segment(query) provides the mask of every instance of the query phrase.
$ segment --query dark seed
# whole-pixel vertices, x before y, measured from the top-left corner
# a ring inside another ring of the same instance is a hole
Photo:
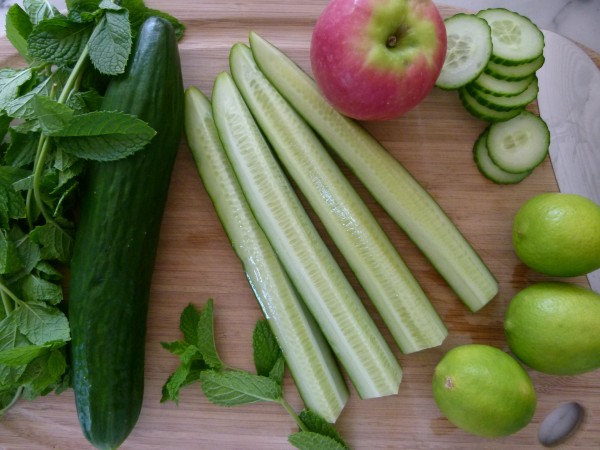
[[[540,424],[538,431],[538,439],[541,444],[547,447],[553,446],[562,442],[573,433],[580,424],[584,415],[584,409],[579,403],[573,402],[561,404],[549,413]]]

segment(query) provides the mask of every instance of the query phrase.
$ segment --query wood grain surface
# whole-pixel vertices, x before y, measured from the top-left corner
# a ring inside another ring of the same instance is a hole
[[[438,411],[431,394],[432,371],[444,352],[461,343],[486,343],[508,350],[501,326],[505,309],[512,296],[530,283],[546,279],[520,264],[511,246],[512,218],[521,204],[536,193],[558,190],[551,164],[547,159],[528,179],[516,186],[497,186],[480,176],[472,160],[472,145],[486,124],[470,116],[461,106],[455,93],[434,90],[424,102],[401,119],[364,125],[428,189],[483,258],[500,282],[500,294],[479,313],[470,313],[419,252],[348,171],[344,169],[433,302],[449,329],[449,335],[442,347],[402,356],[343,261],[339,260],[398,357],[405,373],[398,396],[362,401],[351,389],[351,398],[338,423],[338,429],[354,449],[524,449],[541,448],[536,438],[539,421],[560,402],[579,401],[587,410],[580,431],[561,448],[591,449],[600,447],[600,379],[597,372],[574,377],[549,376],[530,371],[538,396],[538,406],[531,425],[507,438],[490,440],[473,437],[451,425]],[[143,410],[137,426],[122,449],[287,449],[287,435],[295,431],[294,423],[278,405],[259,404],[227,409],[209,404],[196,385],[183,390],[180,405],[159,403],[163,383],[178,364],[178,360],[160,347],[160,342],[179,339],[178,321],[181,310],[190,302],[202,307],[208,297],[215,300],[217,344],[225,362],[252,371],[251,332],[261,312],[202,185],[186,145],[182,141],[166,209],[151,294],[146,353],[146,384]],[[209,95],[216,75],[227,68],[229,47],[237,41],[247,42],[248,33],[253,29],[286,52],[307,71],[311,28],[327,0],[305,0],[298,2],[220,0],[216,2],[177,1],[147,1],[149,5],[166,10],[181,19],[189,27],[180,47],[186,86],[195,85]],[[79,428],[71,390],[58,396],[53,394],[30,402],[20,401],[0,422],[0,450],[90,449]],[[0,42],[0,67],[15,66],[19,61],[8,42]],[[303,406],[288,374],[284,385],[293,407],[300,411]],[[587,286],[584,277],[569,280]],[[445,16],[456,11],[440,7]]]

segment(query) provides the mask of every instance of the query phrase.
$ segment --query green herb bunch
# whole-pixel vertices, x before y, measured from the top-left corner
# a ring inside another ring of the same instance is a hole
[[[16,4],[9,9],[6,19],[6,36],[22,59],[16,67],[0,68],[0,295],[0,416],[20,398],[32,399],[53,391],[59,393],[69,386],[67,348],[71,336],[63,302],[65,270],[69,265],[75,230],[78,185],[89,160],[107,161],[126,157],[144,147],[156,132],[144,122],[133,116],[101,109],[103,91],[109,79],[125,72],[133,41],[140,26],[149,15],[158,15],[171,20],[181,38],[183,25],[166,13],[150,9],[140,0],[67,0],[67,12],[63,13],[46,0],[23,0],[23,7]]]
[[[256,374],[226,365],[219,356],[216,347],[214,329],[214,302],[210,298],[200,311],[191,303],[181,313],[179,326],[183,336],[183,340],[160,344],[168,351],[179,356],[181,364],[164,384],[161,402],[172,401],[178,404],[181,389],[198,381],[204,394],[213,404],[230,407],[258,402],[271,402],[281,405],[298,425],[299,431],[289,436],[288,441],[296,448],[307,450],[343,450],[349,448],[334,426],[313,411],[304,410],[297,415],[284,396],[283,381],[285,370],[284,356],[270,327],[266,320],[259,320],[254,329],[252,343],[254,363]]]

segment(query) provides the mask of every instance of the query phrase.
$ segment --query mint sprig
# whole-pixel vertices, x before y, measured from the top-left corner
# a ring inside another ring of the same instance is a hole
[[[19,67],[0,67],[0,416],[20,398],[31,399],[53,392],[60,393],[69,386],[68,365],[66,351],[70,338],[69,323],[63,307],[63,273],[70,263],[75,227],[75,211],[80,176],[84,173],[88,160],[108,161],[127,157],[143,148],[155,136],[155,130],[136,117],[114,111],[101,111],[102,95],[110,78],[124,73],[132,50],[132,43],[142,23],[153,11],[140,0],[67,0],[67,12],[63,14],[47,0],[24,0],[21,6],[13,4],[6,15],[6,36],[23,60]],[[176,19],[163,12],[156,13],[171,20],[181,37],[184,27]]]
[[[270,402],[280,404],[298,425],[299,431],[287,437],[290,444],[299,449],[308,450],[343,450],[349,448],[334,426],[313,411],[305,410],[297,414],[284,397],[283,382],[285,367],[283,354],[267,321],[259,320],[256,324],[252,338],[253,355],[256,374],[226,365],[217,353],[214,329],[214,302],[210,298],[200,311],[191,303],[181,313],[179,326],[184,338],[173,342],[161,342],[162,347],[179,357],[181,364],[169,377],[163,386],[162,402],[173,401],[178,404],[182,388],[198,382],[207,399],[217,405],[229,407],[259,402]]]

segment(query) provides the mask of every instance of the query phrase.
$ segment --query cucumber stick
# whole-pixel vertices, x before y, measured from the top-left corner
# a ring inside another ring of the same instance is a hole
[[[299,298],[268,240],[253,215],[222,146],[213,120],[210,102],[197,88],[189,87],[185,94],[185,133],[189,147],[194,157],[200,176],[233,247],[241,261],[246,275],[261,308],[277,339],[298,389],[307,407],[330,422],[336,421],[348,398],[348,391],[333,355],[316,323]]]
[[[343,116],[333,109],[319,92],[314,81],[281,51],[254,32],[250,34],[250,44],[255,60],[262,71],[276,88],[354,172],[377,200],[417,245],[468,307],[473,311],[479,310],[497,294],[498,286],[497,281],[474,250],[435,201],[391,154],[384,149],[377,141],[355,122]]]
[[[397,394],[402,375],[402,371],[394,355],[317,231],[259,129],[230,75],[224,71],[215,78],[212,96],[214,120],[222,143],[246,198],[259,224],[264,231],[292,282],[316,320],[340,362],[347,372],[361,399]]]
[[[312,130],[270,83],[258,68],[248,47],[239,43],[232,47],[230,58],[231,73],[237,86],[260,127],[279,158],[315,211],[382,317],[401,350],[406,354],[440,345],[448,334],[446,328],[420,286],[407,267],[363,201],[343,174]]]

